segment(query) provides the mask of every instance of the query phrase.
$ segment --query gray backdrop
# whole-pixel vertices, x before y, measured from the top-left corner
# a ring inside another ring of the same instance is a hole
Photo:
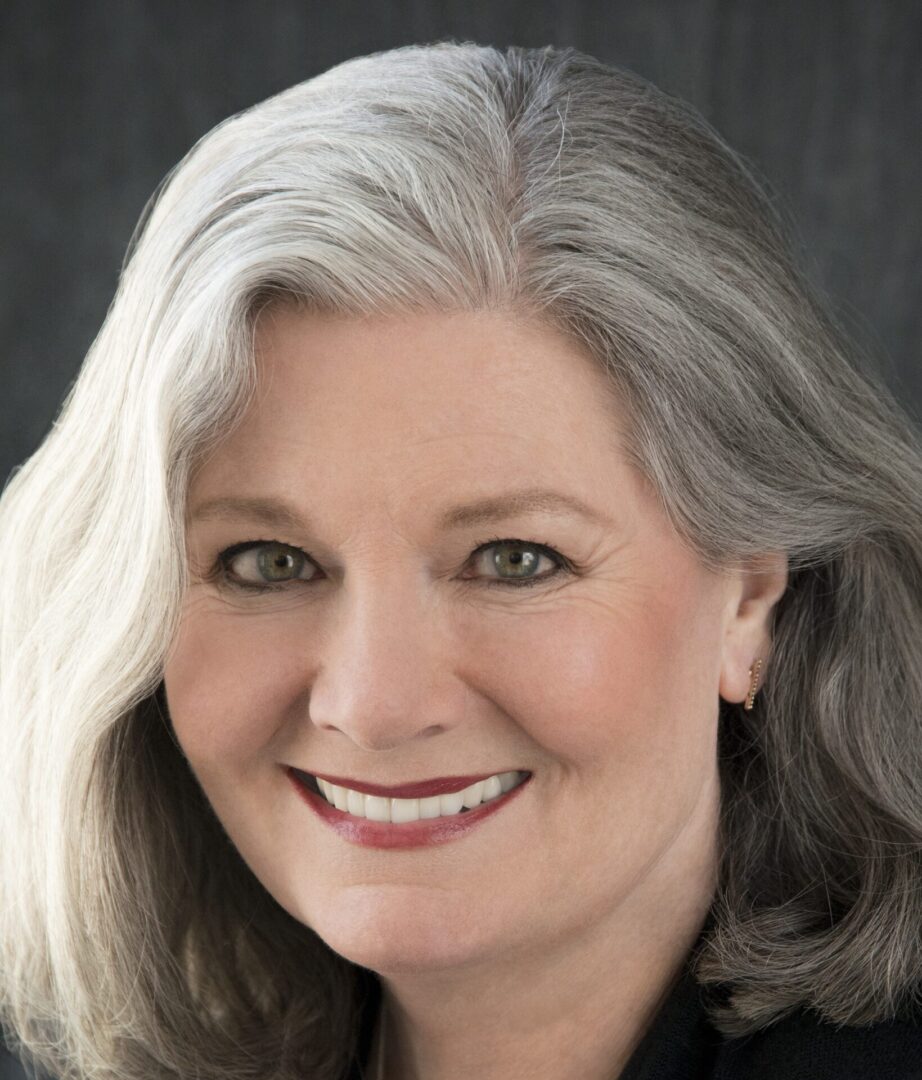
[[[129,237],[149,193],[191,144],[222,118],[344,59],[390,46],[450,37],[487,44],[572,45],[635,71],[692,102],[767,179],[796,220],[808,273],[830,294],[844,320],[876,351],[884,378],[922,424],[922,372],[918,361],[922,147],[922,3],[917,0],[598,0],[483,2],[253,0],[0,0],[0,238],[0,484],[41,442],[108,309]]]

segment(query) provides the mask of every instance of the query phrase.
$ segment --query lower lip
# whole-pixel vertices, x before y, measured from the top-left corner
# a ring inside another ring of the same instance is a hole
[[[346,840],[363,846],[388,849],[416,847],[444,843],[457,839],[474,829],[482,822],[508,805],[523,789],[531,779],[530,775],[508,792],[471,810],[448,817],[401,823],[376,822],[354,816],[337,809],[302,783],[293,771],[288,770],[288,776],[297,793],[321,819]]]

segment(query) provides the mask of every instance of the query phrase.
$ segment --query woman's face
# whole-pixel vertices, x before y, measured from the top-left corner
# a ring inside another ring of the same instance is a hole
[[[767,646],[767,603],[740,575],[714,576],[679,542],[653,494],[619,449],[622,420],[603,396],[604,378],[577,345],[545,326],[497,313],[350,319],[275,309],[264,316],[258,332],[260,391],[244,422],[195,476],[189,495],[189,548],[193,574],[180,629],[164,670],[169,713],[181,747],[233,843],[276,901],[348,959],[381,972],[460,964],[565,940],[614,921],[640,928],[711,894],[718,796],[715,742],[719,697],[745,698],[748,666]],[[330,826],[298,793],[289,769],[384,784],[525,770],[532,776],[513,798],[468,829],[414,847],[371,846]],[[244,510],[196,514],[218,499],[259,499],[287,509],[287,525]],[[510,493],[525,489],[548,490],[586,504],[588,515],[566,507],[514,508]],[[209,575],[222,551],[249,540],[265,543],[234,555],[223,578]],[[487,498],[506,510],[481,519],[448,512]]]

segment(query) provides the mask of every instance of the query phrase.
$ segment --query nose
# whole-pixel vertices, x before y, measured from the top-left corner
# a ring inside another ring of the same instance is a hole
[[[447,631],[434,597],[428,596],[418,580],[383,580],[380,574],[343,584],[331,610],[322,640],[318,645],[309,696],[309,719],[319,730],[342,733],[363,750],[386,750],[449,730],[458,721],[464,692],[453,672]]]

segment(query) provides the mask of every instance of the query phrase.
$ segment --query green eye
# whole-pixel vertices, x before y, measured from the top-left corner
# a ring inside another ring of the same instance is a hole
[[[220,553],[209,580],[216,580],[223,588],[261,592],[276,591],[290,584],[310,584],[314,578],[313,572],[309,577],[301,576],[308,565],[316,570],[316,564],[305,552],[296,546],[273,540],[252,540],[233,545]],[[548,544],[507,538],[493,538],[476,548],[469,561],[486,572],[465,580],[489,586],[512,587],[526,587],[536,585],[572,568],[572,564]],[[552,564],[551,571],[539,574],[534,573],[543,557]],[[481,558],[491,549],[496,549],[491,557]],[[244,576],[247,572],[250,576],[249,581]]]
[[[299,577],[310,561],[305,553],[298,548],[281,542],[264,540],[243,542],[227,549],[219,555],[218,572],[223,575],[227,584],[236,588],[262,590],[297,580],[311,580]],[[239,564],[248,562],[261,581],[246,580],[239,577],[242,569]]]
[[[530,571],[538,564],[540,556],[527,550],[523,554],[521,548],[514,549],[508,559],[508,563],[514,570],[514,576],[531,576]],[[502,567],[504,559],[494,556],[494,563],[498,569]]]
[[[256,550],[256,564],[259,572],[272,582],[289,579],[289,575],[297,577],[306,562],[306,557],[296,549],[288,549],[276,544],[272,544]]]
[[[538,583],[556,575],[565,565],[565,560],[552,548],[545,544],[513,539],[496,538],[478,547],[474,553],[474,560],[492,548],[494,552],[486,561],[491,568],[496,570],[499,576],[492,578],[487,574],[487,585],[500,585],[525,586]],[[539,575],[534,573],[542,558],[548,559],[553,565],[554,569]]]

